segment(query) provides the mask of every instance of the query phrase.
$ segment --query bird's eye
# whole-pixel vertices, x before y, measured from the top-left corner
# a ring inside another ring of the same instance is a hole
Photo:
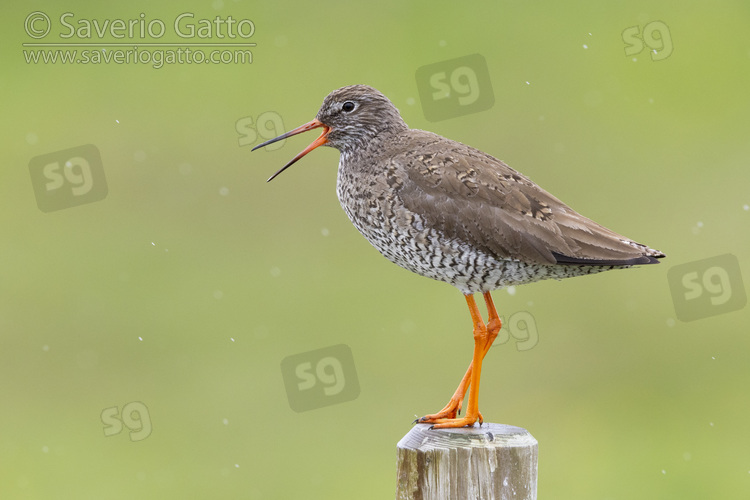
[[[353,111],[355,108],[355,103],[351,101],[347,101],[343,103],[342,107],[342,111],[346,112],[347,113]]]

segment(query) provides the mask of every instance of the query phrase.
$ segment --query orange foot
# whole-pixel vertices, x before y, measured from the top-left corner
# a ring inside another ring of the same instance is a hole
[[[415,420],[413,423],[427,423],[440,424],[454,420],[466,420],[468,417],[461,419],[457,418],[461,411],[461,401],[456,401],[453,397],[444,408],[435,414],[429,414]],[[480,423],[483,423],[483,418],[481,412],[478,412],[478,419]],[[459,427],[465,425],[472,425],[468,423],[458,426]]]
[[[479,416],[472,417],[468,416],[461,418],[439,419],[435,421],[431,428],[431,429],[454,428],[459,428],[469,426],[473,426],[478,420],[480,427],[483,422],[480,414]]]

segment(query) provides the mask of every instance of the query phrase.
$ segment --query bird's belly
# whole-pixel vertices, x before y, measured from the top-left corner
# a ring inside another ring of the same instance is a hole
[[[337,192],[342,207],[355,227],[380,253],[392,262],[414,273],[451,284],[465,294],[489,291],[510,286],[548,279],[557,279],[594,273],[613,268],[611,266],[545,265],[500,258],[457,239],[447,237],[436,229],[427,227],[420,216],[408,210],[391,193],[374,193],[351,189],[352,183],[343,183],[339,180]]]

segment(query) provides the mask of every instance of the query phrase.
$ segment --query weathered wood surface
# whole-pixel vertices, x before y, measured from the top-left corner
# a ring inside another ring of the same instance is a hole
[[[396,500],[505,500],[537,500],[537,469],[538,443],[529,432],[522,428],[502,424],[484,423],[481,427],[429,430],[430,424],[416,424],[397,444],[398,464]]]

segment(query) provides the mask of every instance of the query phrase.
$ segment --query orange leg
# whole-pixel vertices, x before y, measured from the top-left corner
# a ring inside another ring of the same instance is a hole
[[[484,324],[473,297],[467,294],[466,298],[474,325],[474,334],[475,344],[474,355],[471,363],[454,394],[447,405],[436,414],[427,415],[415,421],[421,423],[435,423],[435,428],[460,427],[467,425],[472,425],[477,419],[482,424],[483,418],[478,409],[478,388],[482,361],[487,353],[501,328],[501,323],[489,291],[483,294],[488,310],[488,323]],[[469,398],[469,408],[465,418],[456,418],[460,412],[465,393],[471,387]]]

